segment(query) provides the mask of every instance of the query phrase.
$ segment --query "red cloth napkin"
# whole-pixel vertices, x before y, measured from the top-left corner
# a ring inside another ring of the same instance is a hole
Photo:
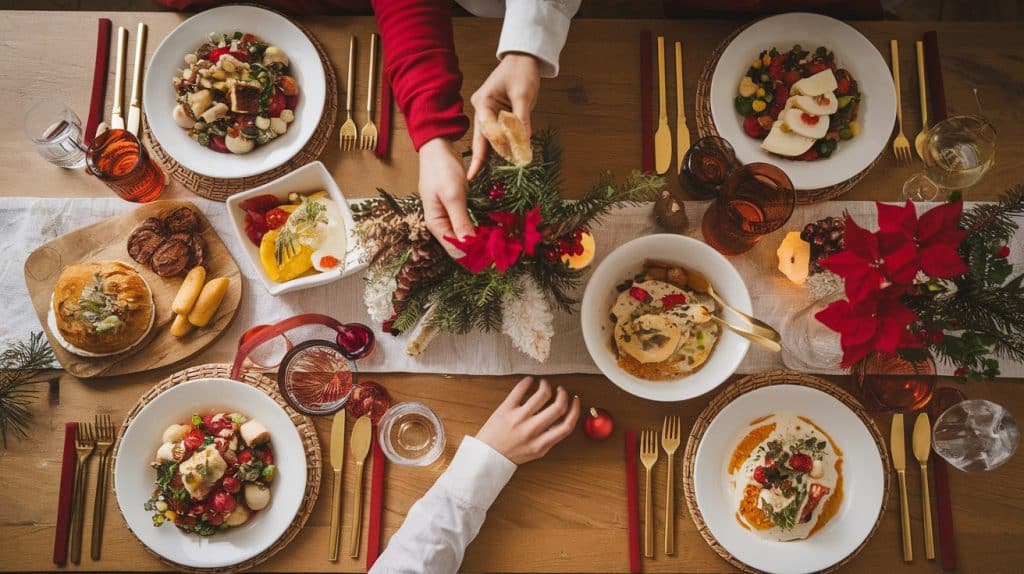
[[[382,75],[382,81],[381,102],[379,112],[379,131],[378,144],[374,152],[377,157],[383,159],[387,158],[389,152],[391,132],[391,125],[393,113],[393,95],[390,74],[385,71]]]
[[[653,45],[651,30],[642,30],[640,41],[640,97],[642,152],[642,170],[653,173],[655,168],[654,159],[653,139],[654,135],[652,103],[652,55]]]
[[[640,529],[639,524],[639,508],[637,468],[637,447],[635,431],[627,429],[625,437],[626,476],[628,515],[628,538],[630,569],[631,573],[641,573]],[[648,33],[648,44],[650,38]]]
[[[373,455],[370,496],[370,504],[368,526],[366,557],[366,570],[370,570],[380,554],[381,524],[383,505],[384,471],[385,471],[386,459],[378,440],[374,436],[373,443]]]
[[[955,570],[957,559],[956,545],[952,514],[951,493],[949,481],[949,464],[936,453],[933,449],[930,455],[929,465],[932,472],[934,497],[936,501],[936,518],[939,541],[938,546],[941,566],[946,570]],[[936,390],[929,406],[931,421],[933,425],[944,411],[955,404],[967,398],[959,388],[945,387]],[[926,62],[928,57],[926,51]]]
[[[56,524],[53,557],[53,562],[58,565],[63,565],[67,562],[68,541],[71,513],[72,495],[74,484],[74,470],[76,458],[75,444],[77,429],[77,423],[68,421],[65,425],[65,438],[63,451]],[[108,33],[110,21],[107,19]]]
[[[934,123],[947,118],[947,107],[936,31],[929,31],[924,34],[923,39],[925,59],[925,71],[928,94],[931,100],[930,109]]]
[[[110,46],[111,28],[111,20],[101,17],[98,21],[98,33],[91,98],[88,117],[83,137],[84,145],[91,145],[97,128],[103,119],[105,103],[105,93],[108,70],[108,62]]]

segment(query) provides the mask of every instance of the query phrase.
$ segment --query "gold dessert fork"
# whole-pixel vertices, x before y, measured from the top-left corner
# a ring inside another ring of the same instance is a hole
[[[95,445],[93,430],[89,423],[78,423],[75,446],[77,458],[73,496],[73,502],[71,522],[72,528],[70,549],[71,561],[76,565],[80,563],[81,557],[81,546],[84,517],[85,500],[87,491],[88,467],[88,461],[94,451]]]
[[[646,470],[645,484],[644,537],[644,553],[646,557],[653,557],[653,547],[652,482],[652,470],[658,458],[658,431],[644,430],[641,436],[640,459]]]
[[[100,456],[100,460],[94,505],[91,544],[91,558],[95,561],[100,559],[105,513],[109,460],[109,456],[114,440],[115,431],[109,415],[95,415],[96,449]]]
[[[891,64],[896,97],[897,111],[898,133],[893,142],[893,149],[896,160],[909,164],[912,160],[909,141],[904,134],[903,127],[902,104],[901,98],[900,79],[899,56],[898,41],[894,39],[890,41],[891,53]]]
[[[662,434],[662,448],[666,451],[668,464],[667,475],[667,493],[665,519],[665,555],[673,555],[675,551],[675,535],[674,531],[675,515],[674,507],[675,495],[674,470],[674,455],[680,444],[681,424],[679,416],[668,416],[664,418]]]
[[[360,138],[360,149],[373,150],[377,145],[378,130],[373,120],[373,111],[376,93],[376,59],[378,47],[378,34],[372,33],[370,43],[370,59],[367,102],[367,120],[361,131]]]
[[[357,135],[357,128],[355,123],[352,118],[353,96],[352,90],[354,82],[355,67],[356,38],[354,34],[350,40],[350,50],[348,62],[348,66],[346,96],[346,109],[347,119],[341,127],[339,136],[340,138],[340,147],[342,151],[348,151],[354,149]]]

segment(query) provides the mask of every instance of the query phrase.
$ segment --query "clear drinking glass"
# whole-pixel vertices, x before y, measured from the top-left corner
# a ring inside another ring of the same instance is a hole
[[[81,121],[74,112],[62,103],[48,100],[40,100],[27,109],[23,121],[23,133],[31,140],[39,154],[48,161],[62,168],[75,169],[83,167],[86,162],[86,147],[83,143]]]
[[[951,406],[938,417],[933,428],[933,447],[936,453],[952,465],[963,471],[992,470],[1004,464],[1015,452],[1020,442],[1020,429],[1015,419],[1004,407],[990,401],[977,399],[962,401]]]
[[[925,174],[942,189],[957,190],[970,187],[977,183],[993,165],[996,151],[996,132],[991,123],[981,116],[954,116],[937,123],[928,130],[922,158],[925,165]]]
[[[435,413],[428,406],[415,402],[405,402],[392,405],[380,420],[378,430],[378,439],[382,449],[388,459],[397,464],[412,466],[427,466],[437,460],[443,452],[446,440],[443,426]]]

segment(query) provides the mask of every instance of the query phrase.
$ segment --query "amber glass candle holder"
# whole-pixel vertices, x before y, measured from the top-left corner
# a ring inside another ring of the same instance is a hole
[[[704,238],[707,243],[725,255],[738,255],[750,250],[764,236],[782,227],[792,215],[796,201],[795,191],[789,177],[778,167],[765,163],[750,163],[736,170],[730,175],[720,195],[708,208],[703,217],[702,228]]]
[[[916,360],[909,359],[897,354],[875,352],[859,362],[854,369],[854,375],[859,397],[866,408],[873,411],[890,411],[913,412],[926,406],[931,401],[937,381],[935,363],[930,355]]]
[[[701,199],[717,198],[731,173],[742,167],[730,143],[725,139],[715,136],[707,136],[694,143],[685,155],[682,164],[682,170],[679,177],[681,187],[694,197]]]

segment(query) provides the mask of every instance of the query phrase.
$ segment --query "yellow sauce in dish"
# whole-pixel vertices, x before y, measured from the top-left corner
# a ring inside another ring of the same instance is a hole
[[[838,512],[843,496],[843,484],[842,459],[838,459],[835,464],[838,477],[836,482],[834,491],[826,501],[818,517],[817,521],[811,530],[808,536],[809,537],[825,526]],[[834,443],[831,443],[834,449],[835,449]]]

